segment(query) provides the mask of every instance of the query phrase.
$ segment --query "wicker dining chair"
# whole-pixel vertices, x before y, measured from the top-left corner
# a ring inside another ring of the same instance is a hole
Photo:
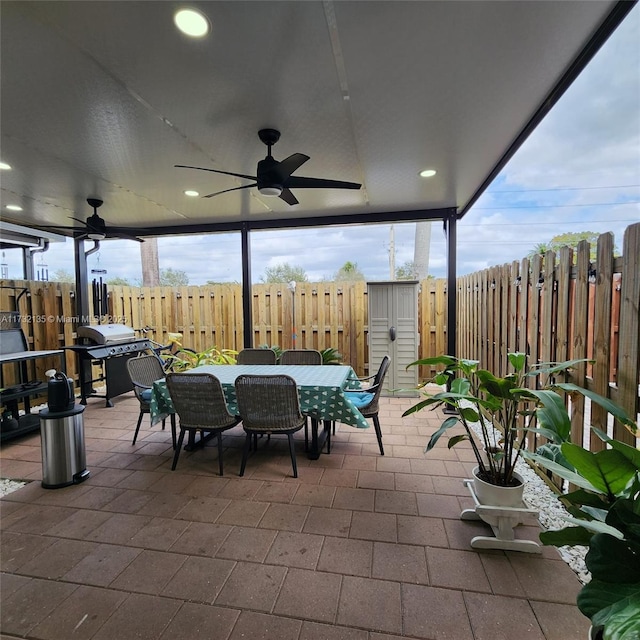
[[[236,379],[235,385],[238,408],[246,435],[242,461],[239,475],[243,477],[251,443],[251,437],[260,434],[287,434],[293,471],[293,477],[297,478],[297,466],[293,434],[305,426],[305,418],[301,413],[297,387],[294,379],[286,375],[253,375],[243,374]]]
[[[238,365],[275,365],[277,360],[276,352],[272,349],[262,348],[244,348],[238,354],[236,359]]]
[[[167,387],[179,420],[180,431],[171,469],[175,470],[180,454],[186,432],[201,432],[202,439],[206,433],[216,434],[218,449],[219,471],[223,476],[223,460],[222,433],[240,423],[240,418],[229,413],[220,381],[214,375],[203,373],[169,373],[166,378]]]
[[[140,411],[134,435],[132,444],[136,443],[139,431],[144,414],[150,413],[151,390],[154,382],[165,377],[165,373],[159,358],[155,355],[141,355],[137,357],[131,358],[127,361],[127,371],[134,388],[133,389],[140,406]],[[174,449],[176,445],[176,435],[175,418],[172,414],[171,418],[172,440]],[[165,418],[162,421],[162,429],[165,429]]]
[[[280,360],[280,365],[323,365],[323,358],[321,352],[313,349],[291,349],[283,351]],[[304,428],[305,450],[308,450],[309,443],[308,430],[308,420],[306,418]],[[328,443],[328,447],[330,447],[330,443]]]
[[[322,365],[323,361],[321,352],[313,349],[289,349],[283,351],[280,358],[280,365]]]
[[[379,412],[379,398],[390,363],[389,355],[385,355],[382,360],[378,370],[373,379],[373,384],[365,389],[361,390],[346,390],[345,392],[353,404],[355,405],[365,418],[371,418],[373,421],[381,456],[385,454],[382,441],[382,433],[378,414]]]

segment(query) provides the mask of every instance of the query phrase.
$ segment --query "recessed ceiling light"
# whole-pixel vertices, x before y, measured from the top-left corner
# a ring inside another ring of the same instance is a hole
[[[9,210],[14,211],[22,211],[23,209],[23,208],[17,205],[8,205],[5,207]]]
[[[7,163],[3,162],[0,162],[0,170],[11,170],[12,166]]]
[[[427,169],[422,171],[418,174],[422,177],[432,177],[436,175],[436,170],[431,169]]]
[[[199,196],[199,192],[194,190],[185,190],[184,193],[187,196],[191,197],[195,197]]]
[[[179,30],[189,36],[197,38],[207,35],[210,29],[209,21],[201,12],[191,9],[181,9],[174,16],[174,21]]]

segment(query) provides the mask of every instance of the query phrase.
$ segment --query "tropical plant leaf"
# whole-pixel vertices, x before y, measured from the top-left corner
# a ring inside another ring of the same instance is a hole
[[[610,438],[606,433],[595,427],[591,427],[592,431],[602,440],[618,451],[623,455],[640,471],[640,450],[623,442]]]
[[[460,442],[466,440],[470,439],[469,438],[466,434],[462,434],[451,437],[448,442],[448,448],[450,449]]]
[[[588,389],[586,389],[572,383],[559,383],[552,385],[556,388],[558,388],[570,393],[579,393],[587,397],[594,402],[602,407],[627,427],[635,434],[637,430],[637,425],[627,414],[623,409],[608,399]]]
[[[444,421],[440,427],[431,437],[424,452],[430,451],[436,444],[442,435],[449,429],[457,425],[459,421],[458,417],[452,416]]]
[[[623,539],[604,533],[600,533],[593,536],[590,543],[589,551],[585,558],[586,565],[594,578],[605,582],[614,581],[618,583],[635,583],[640,582],[640,555],[631,541]]]
[[[575,491],[561,495],[562,500],[578,506],[588,506],[597,509],[607,509],[608,505],[602,499],[602,494],[595,494],[587,490],[579,489]]]
[[[500,378],[488,371],[484,370],[478,370],[476,374],[481,383],[480,385],[481,389],[485,390],[490,394],[498,398],[507,399],[511,399],[511,391],[517,387],[511,378]]]
[[[534,462],[562,478],[584,489],[598,493],[602,493],[599,489],[581,475],[556,462],[534,453],[523,451],[522,454],[525,458]]]
[[[577,598],[577,603],[581,612],[592,620],[594,626],[606,626],[605,638],[615,638],[619,640],[633,640],[634,635],[619,635],[618,629],[640,629],[640,586],[640,582],[623,584],[605,582],[593,578],[588,584],[584,585]]]
[[[618,451],[613,449],[605,450],[594,453],[586,450],[580,446],[565,442],[561,447],[563,455],[574,467],[576,471],[600,491],[613,497],[621,495],[626,486],[636,473],[637,469],[627,458]]]
[[[447,355],[441,355],[439,356],[433,357],[417,360],[407,365],[406,369],[413,366],[418,366],[422,365],[433,366],[442,365],[448,367],[457,364],[458,360],[456,357]]]
[[[638,598],[631,597],[624,599],[611,606],[606,612],[606,626],[603,635],[603,640],[640,640],[640,607],[638,603]]]
[[[514,352],[512,353],[508,353],[508,359],[511,364],[516,372],[520,372],[524,370],[526,363],[527,357],[526,353],[518,352]]]
[[[563,400],[560,395],[553,391],[549,390],[530,390],[529,393],[536,398],[542,406],[537,408],[536,413],[537,419],[540,426],[555,434],[551,439],[555,442],[561,443],[569,440],[571,428],[571,422]]]
[[[573,527],[568,527],[558,530],[551,530],[542,532],[538,535],[543,545],[564,546],[583,545],[587,546],[590,540],[594,534],[582,526],[577,526]]]

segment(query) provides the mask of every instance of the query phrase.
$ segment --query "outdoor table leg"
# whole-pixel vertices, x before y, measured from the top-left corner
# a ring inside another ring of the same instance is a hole
[[[331,425],[331,420],[322,420],[323,428],[320,434],[318,428],[319,424],[319,420],[315,418],[311,418],[311,445],[308,451],[308,458],[312,460],[318,459],[327,438],[330,433]]]

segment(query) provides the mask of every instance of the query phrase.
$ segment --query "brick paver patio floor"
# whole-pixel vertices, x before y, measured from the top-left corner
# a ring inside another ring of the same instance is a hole
[[[414,399],[383,399],[381,406],[385,456],[379,454],[374,431],[339,425],[330,454],[308,461],[298,433],[299,478],[293,479],[285,438],[260,439],[258,452],[250,457],[244,478],[238,477],[243,433],[240,426],[224,435],[225,477],[219,477],[215,439],[203,449],[182,453],[175,473],[170,470],[172,454],[170,431],[150,426],[146,415],[137,444],[131,444],[139,407],[132,393],[115,399],[115,407],[105,409],[103,400],[91,399],[84,415],[89,480],[79,485],[50,491],[41,487],[40,433],[4,443],[0,449],[1,477],[34,481],[1,500],[1,640],[16,637],[52,640],[199,640],[396,640],[400,638],[464,640],[585,640],[589,624],[573,604],[581,584],[553,548],[544,548],[542,555],[470,549],[471,537],[491,531],[484,524],[459,520],[460,511],[472,502],[462,482],[473,466],[470,449],[442,447],[424,455],[425,441],[442,420],[434,411],[403,419],[402,413]],[[517,535],[537,540],[537,527],[519,527]]]

